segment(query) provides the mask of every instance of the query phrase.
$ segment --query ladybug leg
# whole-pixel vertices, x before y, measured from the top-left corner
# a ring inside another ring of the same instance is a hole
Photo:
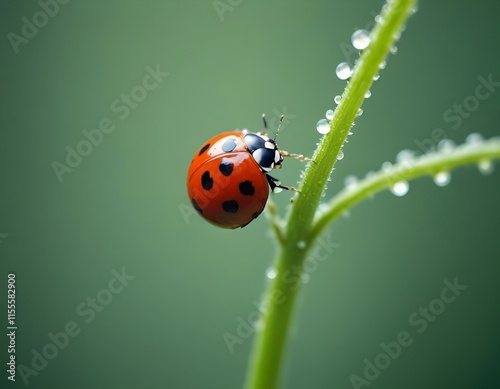
[[[312,161],[314,164],[314,160],[305,156],[301,154],[293,154],[283,150],[280,150],[281,155],[284,157],[288,157],[296,159],[302,162],[307,161]]]
[[[278,193],[282,191],[284,188],[284,190],[288,190],[296,192],[300,192],[298,190],[292,187],[285,186],[281,184],[281,182],[277,179],[273,177],[268,174],[266,174],[266,176],[267,180],[272,192],[274,193]]]

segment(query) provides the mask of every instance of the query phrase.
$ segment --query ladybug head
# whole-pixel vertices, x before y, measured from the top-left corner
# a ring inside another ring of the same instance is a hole
[[[249,133],[244,136],[245,143],[248,150],[254,159],[264,172],[269,172],[275,169],[281,168],[283,158],[274,140],[269,138],[268,136],[262,133]]]

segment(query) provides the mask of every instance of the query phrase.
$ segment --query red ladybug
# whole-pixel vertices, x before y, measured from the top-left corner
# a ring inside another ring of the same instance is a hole
[[[282,185],[279,181],[268,174],[271,170],[281,168],[283,156],[291,156],[304,160],[302,155],[292,155],[279,149],[274,140],[269,138],[265,132],[254,133],[245,131],[232,131],[220,134],[207,141],[195,155],[190,165],[187,176],[187,190],[192,205],[205,220],[220,227],[233,229],[246,226],[262,212],[267,202],[270,187],[272,191],[277,192],[283,189],[295,190]],[[267,126],[264,116],[264,132]]]

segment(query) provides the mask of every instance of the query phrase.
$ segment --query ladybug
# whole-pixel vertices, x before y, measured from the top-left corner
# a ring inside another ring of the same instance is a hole
[[[210,139],[198,150],[190,164],[187,176],[187,189],[189,198],[193,206],[204,219],[213,224],[220,227],[233,229],[246,226],[262,212],[265,207],[269,194],[269,189],[274,192],[278,192],[284,189],[297,191],[296,189],[281,185],[280,181],[268,174],[271,170],[281,168],[283,157],[292,157],[302,160],[306,159],[301,155],[292,154],[280,150],[275,141],[267,136],[267,124],[263,114],[264,126],[263,132],[233,131],[222,133]],[[280,119],[280,126],[283,120],[283,114]]]

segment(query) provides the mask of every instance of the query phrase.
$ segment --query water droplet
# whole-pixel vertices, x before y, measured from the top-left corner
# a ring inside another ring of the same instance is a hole
[[[374,21],[377,23],[381,23],[383,19],[381,15],[377,15],[374,17]]]
[[[336,158],[338,160],[342,160],[344,158],[344,154],[342,150],[339,150],[339,151]]]
[[[369,32],[365,30],[361,29],[360,30],[356,30],[352,35],[351,40],[352,44],[355,48],[359,50],[363,50],[367,48],[370,43],[370,41]]]
[[[317,209],[317,213],[320,214],[322,214],[326,212],[329,208],[327,204],[323,202],[321,202],[318,207]]]
[[[386,61],[384,61],[379,64],[379,69],[383,70],[384,69],[386,68]]]
[[[408,163],[412,161],[414,159],[415,155],[414,151],[406,149],[402,149],[396,156],[396,161],[399,163]]]
[[[399,40],[401,37],[401,33],[402,32],[399,31],[395,32],[393,36],[395,40],[395,41],[399,41]],[[402,28],[403,30],[403,27]]]
[[[377,73],[373,78],[374,81],[377,81],[380,77],[379,73],[378,75]]]
[[[348,135],[353,135],[353,133],[354,132],[350,131],[349,130]]]
[[[340,104],[341,100],[341,96],[340,95],[336,95],[334,98],[335,105],[336,103],[337,105]]]
[[[349,175],[345,177],[344,181],[344,185],[347,189],[352,190],[356,188],[358,184],[358,179],[353,175]]]
[[[483,136],[481,134],[477,133],[472,133],[468,135],[465,141],[466,143],[471,144],[476,144],[482,141],[483,140]]]
[[[448,139],[442,139],[437,145],[437,150],[443,153],[451,153],[454,149],[455,148],[455,144],[452,140]]]
[[[391,192],[395,195],[399,197],[403,196],[407,194],[409,190],[409,183],[406,181],[398,181],[400,182],[396,182],[391,188]]]
[[[302,240],[301,240],[297,242],[297,247],[300,249],[304,249],[306,246],[306,242]]]
[[[397,53],[398,49],[398,47],[396,46],[392,46],[390,49],[390,53],[393,54],[393,55]]]
[[[367,99],[371,97],[371,91],[369,90],[365,93],[364,97],[367,98]]]
[[[350,216],[350,211],[348,210],[346,210],[342,212],[342,217],[347,218],[351,217]]]
[[[276,278],[277,274],[277,270],[273,267],[269,267],[266,271],[266,276],[268,279],[272,279]]]
[[[332,109],[328,109],[330,110],[327,110],[325,115],[326,119],[331,120],[333,119],[334,111]]]
[[[336,73],[337,77],[341,80],[346,80],[350,78],[352,74],[352,70],[350,65],[346,62],[343,62],[338,65],[336,69]]]
[[[391,162],[387,161],[385,161],[382,165],[382,170],[385,172],[387,172],[391,170],[393,165],[392,164]]]
[[[356,113],[355,117],[358,117],[362,115],[363,113],[363,111],[360,107]]]
[[[317,131],[321,134],[327,134],[330,130],[330,124],[328,120],[326,119],[320,119],[317,123],[316,127]]]
[[[435,184],[441,187],[445,186],[449,184],[451,180],[451,174],[447,171],[443,171],[438,173],[433,176],[433,181],[434,179]]]
[[[485,160],[487,159],[480,161],[478,165],[478,168],[481,174],[486,175],[487,175],[491,174],[494,170],[494,166],[491,160]]]

